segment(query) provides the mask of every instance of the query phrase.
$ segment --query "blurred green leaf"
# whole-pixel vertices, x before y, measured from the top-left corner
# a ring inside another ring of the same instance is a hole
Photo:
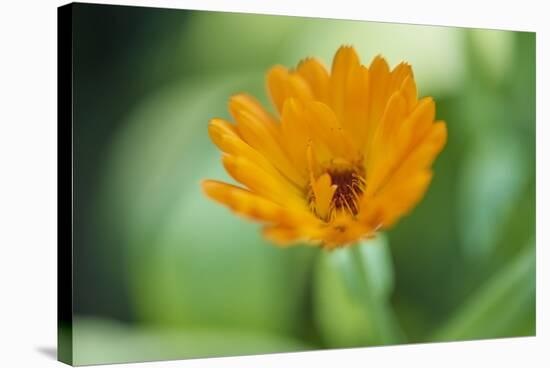
[[[458,308],[449,321],[434,333],[427,341],[447,341],[517,336],[520,332],[529,336],[535,333],[534,318],[535,314],[535,247],[533,243],[532,245],[524,249],[520,255],[501,268],[499,272],[477,289],[463,305]]]
[[[516,207],[528,178],[528,172],[524,163],[526,159],[517,139],[510,135],[494,134],[490,139],[474,145],[467,151],[461,171],[458,198],[459,219],[461,227],[461,242],[464,252],[469,258],[479,260],[488,257],[494,249],[500,233],[507,217]]]
[[[467,29],[467,34],[470,38],[471,45],[475,52],[477,61],[476,66],[481,69],[480,72],[482,75],[493,83],[502,81],[510,71],[515,51],[514,38],[514,33],[500,30],[478,29]]]
[[[166,329],[157,329],[127,326],[119,323],[100,319],[80,318],[75,321],[74,336],[74,365],[83,365],[134,362],[161,360],[170,360],[206,357],[260,354],[281,352],[300,351],[311,349],[308,345],[298,340],[286,337],[268,334],[256,333],[251,333],[239,330],[217,329],[198,329],[182,331]]]
[[[389,303],[389,297],[393,287],[393,272],[390,251],[385,237],[381,235],[375,239],[367,241],[349,248],[343,248],[328,252],[322,252],[316,265],[314,288],[314,303],[316,323],[325,342],[332,346],[358,346],[394,343],[402,339],[401,332],[398,327]]]
[[[303,24],[303,19],[294,17],[286,17],[252,14],[246,14],[215,12],[194,12],[185,30],[181,35],[180,44],[185,51],[193,55],[187,62],[187,67],[194,71],[216,73],[225,72],[244,71],[260,67],[265,70],[278,61],[274,59],[281,46],[285,44],[288,37],[297,31]]]

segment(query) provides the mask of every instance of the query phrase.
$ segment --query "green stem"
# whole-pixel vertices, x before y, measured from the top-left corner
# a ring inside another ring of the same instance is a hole
[[[359,244],[351,247],[351,252],[352,264],[358,277],[360,284],[358,284],[361,300],[366,309],[372,317],[372,324],[377,340],[382,344],[386,345],[397,344],[405,342],[405,337],[401,329],[391,306],[385,295],[379,295],[374,288],[371,278],[365,266],[364,255],[361,250],[361,245]]]

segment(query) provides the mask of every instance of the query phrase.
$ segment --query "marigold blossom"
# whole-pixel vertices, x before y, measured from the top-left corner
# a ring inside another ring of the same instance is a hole
[[[223,164],[228,173],[244,187],[213,180],[202,181],[203,190],[208,197],[228,207],[237,214],[264,224],[263,234],[279,245],[302,243],[315,244],[328,248],[350,245],[362,239],[374,237],[376,232],[391,227],[421,200],[432,178],[432,163],[447,141],[447,131],[444,121],[435,121],[435,104],[431,96],[419,99],[411,66],[402,62],[392,70],[381,56],[375,57],[368,68],[362,65],[353,47],[343,46],[336,52],[330,74],[317,59],[307,58],[294,70],[275,65],[267,74],[267,89],[279,116],[272,115],[252,96],[241,93],[230,98],[229,109],[236,124],[217,118],[210,120],[208,129],[210,137],[223,153]]]

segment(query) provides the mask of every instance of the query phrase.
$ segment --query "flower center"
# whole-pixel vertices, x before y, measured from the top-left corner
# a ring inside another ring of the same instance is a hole
[[[310,185],[310,189],[308,194],[310,209],[320,218],[327,222],[331,221],[337,213],[346,213],[353,216],[357,215],[359,211],[359,203],[365,187],[365,175],[364,170],[361,165],[353,165],[346,161],[339,159],[335,159],[325,166],[320,168],[320,175],[315,178],[312,174]]]
[[[359,200],[363,192],[364,184],[364,180],[362,176],[354,170],[344,169],[345,170],[336,169],[326,171],[331,176],[332,185],[336,185],[336,189],[333,195],[331,203],[331,207],[337,210],[349,212],[354,215],[357,215],[359,208]]]

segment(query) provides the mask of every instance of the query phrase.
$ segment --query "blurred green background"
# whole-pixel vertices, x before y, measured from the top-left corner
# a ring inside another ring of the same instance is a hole
[[[535,35],[530,33],[303,18],[80,4],[74,6],[73,29],[74,51],[74,150],[75,154],[74,273],[74,358],[77,365],[85,364],[307,350],[329,348],[535,335]],[[245,90],[267,103],[264,81],[265,72],[276,63],[294,67],[305,56],[317,56],[329,66],[336,49],[343,44],[353,44],[366,65],[377,53],[385,56],[392,67],[403,60],[412,64],[421,96],[432,95],[437,102],[437,117],[446,121],[450,139],[435,164],[435,178],[422,203],[393,229],[359,250],[364,258],[365,274],[352,273],[348,252],[327,252],[304,246],[287,249],[276,248],[262,239],[257,225],[244,221],[202,196],[198,182],[205,177],[230,180],[223,170],[219,152],[207,137],[207,121],[213,117],[229,117],[226,104],[230,95]],[[352,285],[363,276],[374,292],[369,305]],[[386,328],[395,329],[393,337],[385,338]]]

